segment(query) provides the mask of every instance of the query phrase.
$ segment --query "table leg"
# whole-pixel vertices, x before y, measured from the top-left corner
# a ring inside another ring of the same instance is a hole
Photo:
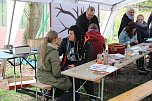
[[[34,70],[35,68],[35,78],[37,82],[36,71],[36,58],[35,53],[34,56],[35,66]]]
[[[14,88],[16,92],[16,77],[15,64],[15,57],[14,60],[14,78],[15,88]]]
[[[73,101],[75,101],[75,78],[73,76]]]
[[[101,97],[101,82],[99,82],[98,87],[98,97]]]
[[[103,76],[101,83],[102,81],[101,90],[101,101],[103,101],[103,97],[104,85],[104,78]]]
[[[21,86],[22,88],[22,73],[21,66],[22,62],[20,57],[19,60],[20,58],[20,76]]]

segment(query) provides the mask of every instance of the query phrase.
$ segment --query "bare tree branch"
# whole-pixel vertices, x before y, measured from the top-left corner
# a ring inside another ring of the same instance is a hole
[[[85,7],[81,8],[81,14],[85,13],[84,12],[84,8]]]
[[[59,20],[62,25],[63,25],[64,29],[63,29],[59,32],[57,33],[61,33],[68,29],[69,28],[65,26],[62,21]]]
[[[59,10],[59,11],[57,15],[56,16],[56,17],[61,13],[69,15],[75,19],[76,21],[76,17],[69,11],[64,10],[61,5],[60,3],[60,7],[61,8],[57,7],[54,8]]]
[[[77,17],[80,15],[78,14],[78,5],[76,9],[73,8],[73,9],[77,16]],[[76,10],[77,9],[77,10]]]

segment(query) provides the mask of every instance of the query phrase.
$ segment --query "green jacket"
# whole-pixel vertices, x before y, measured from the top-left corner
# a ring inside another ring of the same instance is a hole
[[[62,90],[68,90],[71,86],[72,85],[68,77],[67,77],[63,75],[61,75],[61,69],[60,65],[59,54],[57,50],[57,48],[56,48],[51,44],[49,43],[47,46],[46,52],[45,65],[45,70],[41,62],[40,54],[38,54],[38,58],[37,62],[38,60],[37,75],[37,79],[41,82],[45,84],[49,84],[53,86],[54,87],[58,88]]]

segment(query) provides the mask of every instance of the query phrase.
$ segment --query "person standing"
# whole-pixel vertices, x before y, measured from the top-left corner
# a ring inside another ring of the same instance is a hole
[[[94,16],[95,12],[95,8],[91,6],[89,6],[86,11],[87,12],[85,12],[77,18],[76,23],[77,26],[80,30],[82,35],[84,35],[88,30],[89,25],[92,23],[98,24],[97,25],[99,29],[100,27],[99,26],[99,22],[97,17],[96,16],[95,14]],[[100,29],[99,30],[100,32]]]
[[[150,30],[150,37],[152,37],[152,11],[148,19],[147,23]]]
[[[132,8],[128,8],[127,12],[123,15],[119,29],[118,34],[118,39],[119,37],[119,36],[122,31],[128,24],[128,23],[133,22],[134,22],[134,16],[135,10]]]

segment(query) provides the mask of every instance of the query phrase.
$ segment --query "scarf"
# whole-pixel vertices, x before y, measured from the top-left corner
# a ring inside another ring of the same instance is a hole
[[[127,17],[131,20],[134,20],[134,16],[131,16],[126,12]]]

